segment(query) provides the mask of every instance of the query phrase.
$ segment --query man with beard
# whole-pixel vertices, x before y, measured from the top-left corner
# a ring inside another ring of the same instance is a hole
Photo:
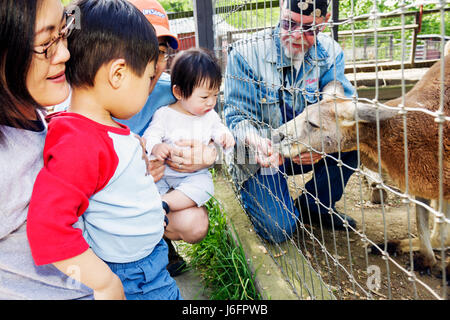
[[[339,164],[332,158],[313,152],[305,153],[291,160],[280,156],[270,139],[270,130],[278,127],[301,113],[307,105],[317,103],[322,97],[323,88],[332,81],[338,81],[343,85],[345,96],[350,97],[356,92],[344,74],[345,65],[342,48],[332,38],[322,33],[330,16],[327,12],[329,0],[280,0],[280,23],[273,29],[266,29],[230,45],[225,78],[225,95],[224,111],[226,122],[236,138],[236,148],[235,159],[229,166],[234,181],[240,193],[242,202],[254,225],[256,232],[266,240],[278,243],[287,240],[295,231],[297,220],[307,224],[320,224],[324,227],[342,230],[349,227],[356,228],[356,223],[352,218],[336,211],[335,204],[342,196],[345,186],[354,170],[349,168],[357,168],[357,151],[330,155],[341,160],[344,165]],[[312,169],[314,173],[313,178],[306,184],[301,196],[294,200],[290,197],[287,181],[287,175],[306,173]]]

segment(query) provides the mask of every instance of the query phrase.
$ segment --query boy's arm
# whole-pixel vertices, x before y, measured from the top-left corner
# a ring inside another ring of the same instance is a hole
[[[217,113],[213,110],[210,111],[213,124],[212,131],[212,140],[217,143],[223,136],[224,134],[228,134],[232,135],[231,131],[229,129],[222,121]]]
[[[67,275],[82,283],[94,291],[94,298],[97,300],[121,300],[125,299],[123,287],[120,280],[110,269],[105,262],[98,258],[92,250],[88,249],[80,255],[64,260],[53,263],[54,266]]]
[[[117,278],[103,261],[98,258],[92,251],[83,236],[82,230],[73,226],[89,205],[89,198],[105,186],[115,171],[118,161],[113,147],[106,146],[108,139],[103,140],[91,129],[78,122],[60,122],[56,124],[50,123],[44,150],[44,166],[36,178],[29,207],[27,221],[27,234],[34,261],[37,265],[54,264],[58,269],[93,289],[95,298],[110,297],[122,297],[123,289],[118,285]],[[82,279],[77,279],[69,272],[78,271]]]

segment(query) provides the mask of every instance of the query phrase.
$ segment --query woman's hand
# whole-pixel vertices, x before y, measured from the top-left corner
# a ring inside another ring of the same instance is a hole
[[[152,176],[155,182],[159,181],[164,175],[165,168],[164,161],[159,160],[155,159],[156,160],[152,160],[148,161],[147,166],[147,170]]]
[[[181,140],[175,143],[181,148],[173,147],[170,158],[166,160],[166,164],[174,170],[180,172],[191,173],[212,166],[217,158],[217,151],[214,144],[205,145],[199,141],[195,140]]]
[[[171,146],[165,143],[158,143],[160,144],[156,144],[151,151],[151,154],[156,157],[157,160],[163,161],[167,159],[171,154],[172,150]]]

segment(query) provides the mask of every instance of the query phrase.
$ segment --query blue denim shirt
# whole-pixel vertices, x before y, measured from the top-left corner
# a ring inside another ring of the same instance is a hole
[[[236,138],[237,157],[231,166],[231,174],[238,183],[244,182],[259,169],[252,156],[251,151],[243,147],[245,137],[249,134],[258,134],[264,137],[270,138],[270,129],[278,127],[303,111],[307,105],[317,103],[321,98],[320,91],[331,81],[336,80],[341,82],[346,96],[352,96],[355,90],[344,74],[345,66],[343,51],[337,42],[323,33],[318,34],[316,44],[305,53],[304,60],[299,71],[295,70],[292,60],[286,57],[280,45],[279,26],[273,29],[264,30],[254,34],[251,38],[238,41],[232,44],[229,49],[225,77],[224,104],[224,114],[226,123]]]

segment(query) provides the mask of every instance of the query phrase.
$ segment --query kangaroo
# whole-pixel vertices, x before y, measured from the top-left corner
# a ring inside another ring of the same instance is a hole
[[[357,150],[357,125],[359,136],[359,147],[363,162],[365,158],[371,163],[367,164],[369,168],[378,163],[377,128],[375,123],[379,120],[381,166],[401,191],[406,189],[403,116],[396,110],[380,107],[376,110],[374,104],[361,102],[355,103],[349,99],[344,99],[344,93],[341,85],[335,81],[324,87],[323,100],[319,103],[308,106],[300,115],[273,131],[272,139],[279,145],[280,153],[286,157],[294,157],[301,153],[309,151],[311,147],[326,153],[332,152]],[[416,205],[416,213],[418,238],[412,240],[413,250],[417,252],[414,259],[414,269],[429,272],[438,264],[433,249],[440,249],[442,237],[445,248],[450,246],[450,121],[442,117],[438,118],[421,111],[408,111],[406,115],[406,126],[408,157],[408,193],[415,196],[417,200],[429,205],[431,200],[438,200],[440,187],[438,154],[439,148],[439,121],[443,122],[443,182],[443,213],[435,216],[433,229],[430,236],[428,221],[428,210],[420,205]],[[405,96],[404,105],[409,108],[423,108],[434,112],[438,110],[441,104],[441,60],[434,64],[423,77]],[[446,117],[450,116],[450,56],[445,56],[445,69],[443,113]],[[388,253],[402,253],[409,252],[409,239],[389,241]],[[403,101],[401,97],[385,103],[391,107],[399,107]],[[449,275],[449,263],[447,263],[447,275]]]

